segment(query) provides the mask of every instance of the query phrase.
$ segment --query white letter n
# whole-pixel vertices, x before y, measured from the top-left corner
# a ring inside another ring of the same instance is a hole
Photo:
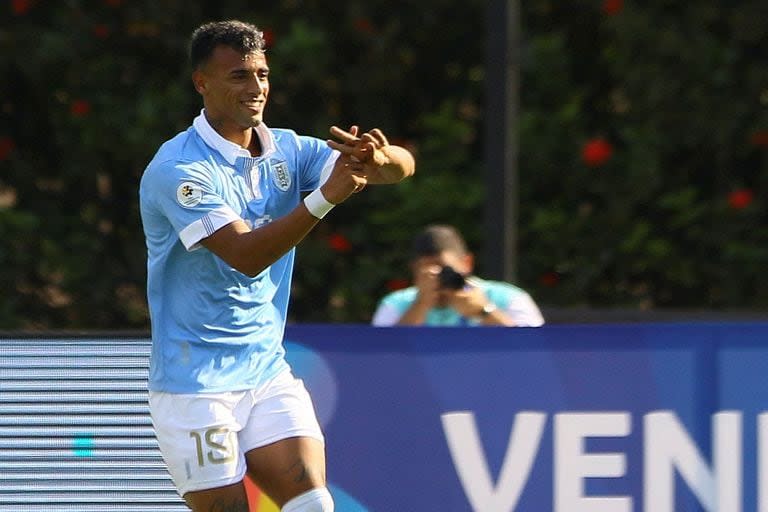
[[[712,465],[710,469],[700,451],[672,410],[647,414],[644,420],[645,428],[644,477],[645,482],[644,509],[648,512],[672,512],[675,508],[674,472],[677,470],[701,503],[704,509],[711,512],[741,512],[742,446],[741,412],[733,411],[719,412],[713,416]]]

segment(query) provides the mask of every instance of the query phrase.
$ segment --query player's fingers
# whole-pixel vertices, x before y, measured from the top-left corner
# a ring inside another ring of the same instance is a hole
[[[338,151],[344,155],[352,155],[355,151],[356,148],[354,146],[341,142],[330,139],[326,141],[328,146],[333,149]]]
[[[354,154],[359,160],[370,160],[373,154],[377,148],[377,144],[372,141],[363,142],[361,138],[361,142],[358,146]]]
[[[326,142],[329,147],[341,153],[342,157],[346,157],[353,162],[360,162],[370,160],[371,156],[371,152],[375,149],[373,143],[368,143],[364,145],[357,143],[353,145],[340,142],[329,139]]]
[[[375,128],[366,133],[374,139],[379,147],[381,147],[389,145],[387,138],[381,130],[377,128]]]
[[[378,144],[377,138],[373,138],[375,137],[369,133],[363,133],[359,138],[359,140],[363,143],[369,143]]]
[[[359,140],[357,136],[358,127],[353,125],[349,131],[344,130],[334,125],[330,129],[330,133],[335,137],[339,139],[346,144],[354,144]]]
[[[355,185],[353,193],[359,192],[364,189],[367,184],[367,175],[357,173],[353,173],[352,178]]]
[[[375,148],[371,142],[364,144],[360,144],[359,142],[353,146],[351,145],[346,145],[337,143],[333,144],[332,141],[328,141],[329,146],[340,151],[347,158],[352,162],[357,163],[371,161],[372,152]]]

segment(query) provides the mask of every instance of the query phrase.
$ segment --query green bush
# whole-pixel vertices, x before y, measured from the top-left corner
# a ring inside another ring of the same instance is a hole
[[[330,124],[379,126],[417,153],[417,176],[398,187],[371,187],[336,210],[299,247],[290,320],[298,322],[367,322],[379,296],[409,280],[405,261],[410,236],[426,222],[449,222],[461,227],[475,251],[482,247],[484,203],[485,2],[404,2],[376,0],[341,5],[281,0],[258,12],[252,2],[232,1],[194,3],[106,0],[51,2],[15,0],[0,7],[0,63],[3,97],[0,101],[0,275],[6,292],[0,296],[0,329],[142,329],[148,325],[144,294],[145,252],[137,206],[137,187],[142,171],[159,144],[187,126],[201,105],[190,83],[184,53],[189,32],[202,21],[238,17],[258,24],[269,32],[272,87],[267,123],[326,138]],[[758,275],[766,263],[765,190],[768,140],[768,69],[762,64],[768,54],[768,5],[759,1],[738,0],[722,5],[655,1],[587,0],[568,2],[522,1],[520,156],[519,282],[544,306],[663,308],[763,308],[768,302],[768,287]]]
[[[765,2],[738,1],[727,4],[605,1],[599,9],[590,9],[596,2],[537,2],[526,15],[521,130],[521,256],[526,262],[522,282],[542,284],[536,296],[545,303],[599,307],[761,309],[768,305],[768,288],[757,272],[766,265],[765,206],[760,193],[765,187],[768,86],[768,71],[760,64],[767,51],[768,26],[760,21],[768,12]],[[595,141],[603,141],[603,160]]]

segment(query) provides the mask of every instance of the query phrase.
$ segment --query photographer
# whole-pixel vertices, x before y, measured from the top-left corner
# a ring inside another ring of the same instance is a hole
[[[527,292],[509,283],[485,280],[473,275],[473,256],[467,249],[464,240],[454,227],[443,225],[432,225],[425,228],[413,241],[411,268],[413,276],[413,286],[390,293],[381,299],[371,321],[374,326],[415,325],[442,326],[464,326],[493,325],[527,327],[543,326],[544,320],[538,307]]]

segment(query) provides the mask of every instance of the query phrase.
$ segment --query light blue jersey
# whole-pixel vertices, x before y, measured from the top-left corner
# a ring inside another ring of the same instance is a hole
[[[508,283],[497,281],[483,280],[476,277],[472,277],[473,284],[481,288],[489,300],[508,315],[518,326],[538,327],[544,324],[544,319],[538,307],[528,293],[520,288]],[[418,290],[415,286],[395,291],[383,297],[380,301],[372,319],[372,324],[376,326],[392,326],[396,324],[417,298]],[[426,316],[424,325],[431,326],[475,326],[481,323],[479,319],[463,317],[458,311],[449,307],[443,307],[430,309]]]
[[[301,193],[319,187],[321,177],[330,172],[337,155],[323,140],[299,135],[289,130],[270,129],[262,124],[253,129],[261,142],[262,156],[252,158],[247,150],[226,140],[213,130],[201,112],[190,128],[163,144],[143,174],[140,187],[140,208],[148,252],[148,295],[153,343],[149,381],[149,390],[182,393],[235,391],[257,387],[287,368],[282,341],[286,319],[294,258],[293,249],[253,279],[243,274],[200,245],[200,241],[224,226],[238,219],[255,228],[287,214],[300,203]]]

